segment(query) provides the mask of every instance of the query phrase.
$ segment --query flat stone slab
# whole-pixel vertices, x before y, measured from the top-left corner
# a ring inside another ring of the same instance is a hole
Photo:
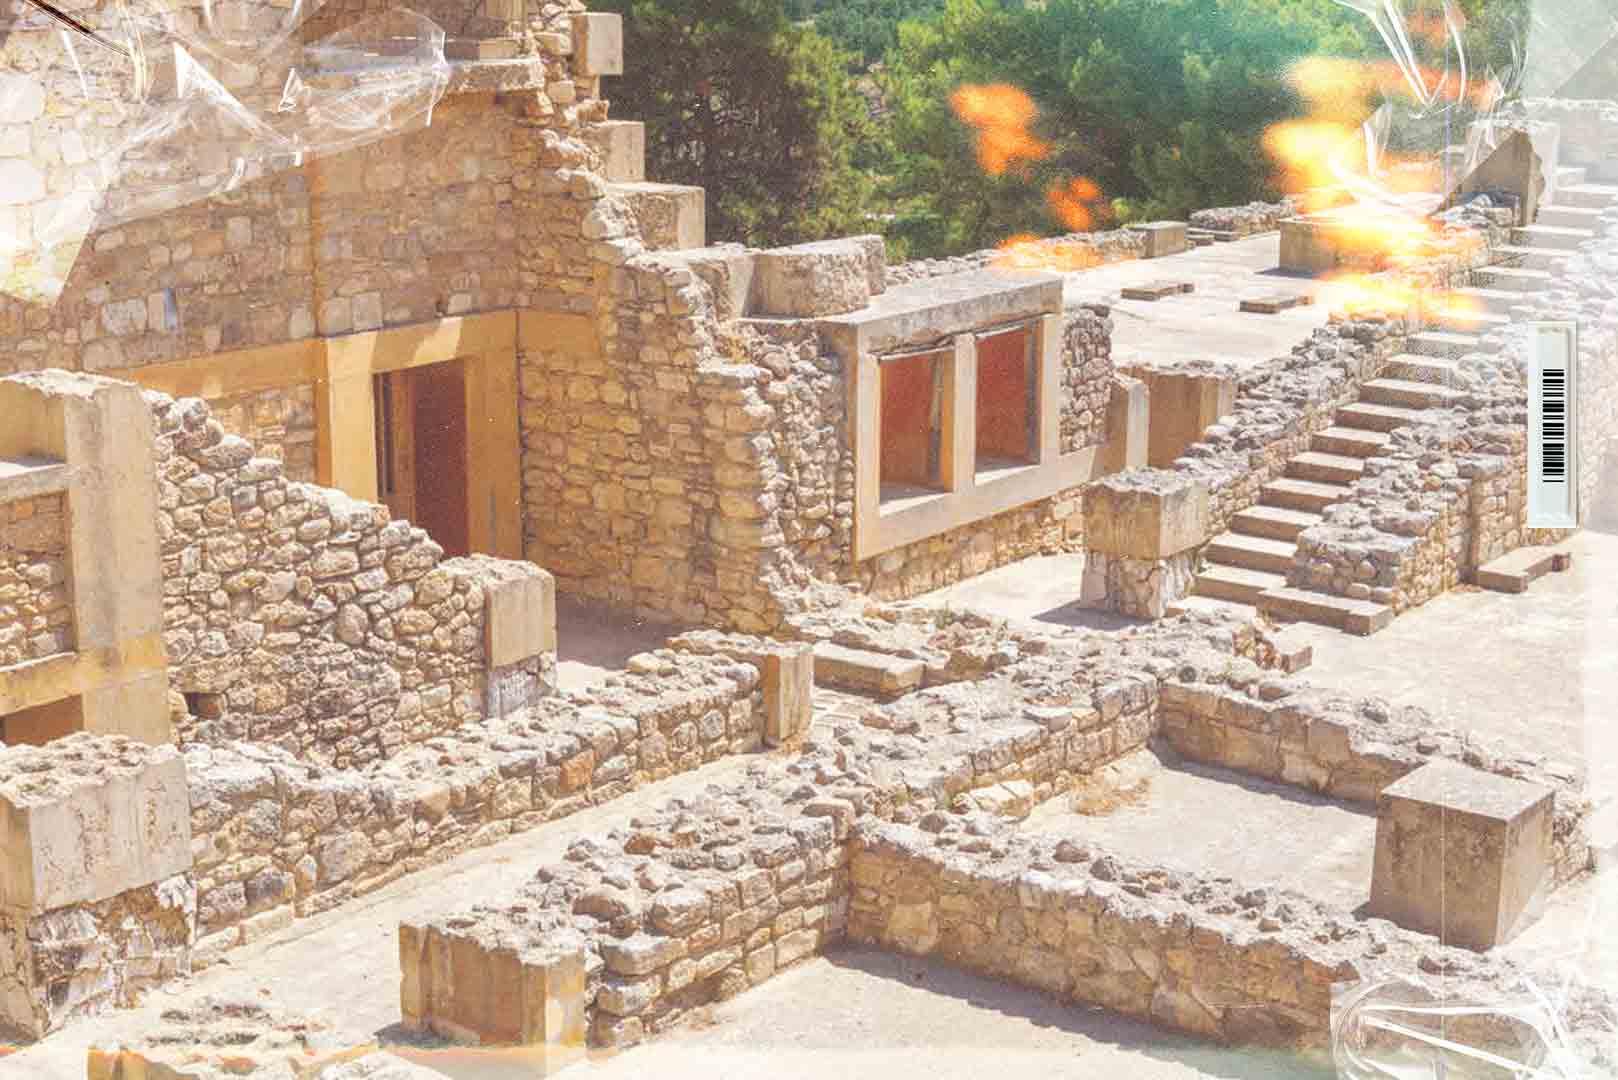
[[[353,1061],[326,1067],[317,1075],[316,1080],[448,1080],[446,1074],[419,1064],[408,1061],[393,1054],[379,1051]]]
[[[333,1068],[375,1055],[375,1045],[355,1046],[335,1036],[326,1024],[295,1014],[273,1010],[249,999],[210,998],[196,1005],[164,1011],[161,1025],[144,1033],[139,1039],[95,1046],[88,1050],[86,1080],[361,1080],[426,1080],[439,1075],[429,1070],[387,1072],[381,1069],[388,1062],[372,1062],[371,1071],[343,1073]]]
[[[920,687],[925,673],[925,664],[922,660],[910,659],[845,647],[826,642],[815,644],[814,678],[817,684],[853,690],[872,692],[882,696],[895,696]]]
[[[1547,573],[1566,569],[1571,563],[1571,554],[1558,552],[1539,546],[1530,546],[1517,549],[1479,568],[1476,573],[1475,582],[1479,587],[1506,593],[1521,593],[1526,591],[1530,583]]]
[[[1154,301],[1173,295],[1193,292],[1195,288],[1194,282],[1158,280],[1143,285],[1127,286],[1121,289],[1121,295],[1123,299]]]
[[[1263,591],[1256,601],[1259,609],[1279,618],[1320,623],[1360,636],[1366,636],[1382,630],[1392,622],[1394,615],[1392,607],[1368,601],[1359,600],[1286,586]]]
[[[1312,646],[1296,628],[1284,628],[1271,635],[1277,653],[1278,665],[1285,673],[1292,674],[1305,669],[1312,664]]]
[[[1313,295],[1305,294],[1277,293],[1261,297],[1242,300],[1239,304],[1239,310],[1243,312],[1266,314],[1278,314],[1283,311],[1313,304],[1314,300]]]

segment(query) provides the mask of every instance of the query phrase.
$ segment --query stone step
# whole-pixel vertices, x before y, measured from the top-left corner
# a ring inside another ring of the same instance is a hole
[[[704,189],[700,187],[650,182],[622,182],[607,184],[609,194],[623,204],[636,224],[639,237],[649,251],[688,250],[706,246],[706,209]]]
[[[1431,383],[1392,378],[1380,378],[1363,383],[1361,389],[1362,402],[1411,409],[1436,408],[1446,407],[1456,395],[1454,391]]]
[[[1363,474],[1364,462],[1362,458],[1312,451],[1297,454],[1287,462],[1286,475],[1291,478],[1324,483],[1350,485]]]
[[[1264,484],[1261,489],[1261,505],[1310,513],[1317,513],[1349,496],[1351,488],[1345,485],[1282,477]]]
[[[1537,224],[1514,228],[1511,233],[1511,240],[1513,244],[1531,247],[1566,250],[1573,250],[1595,237],[1595,233],[1592,229],[1572,228]]]
[[[1558,190],[1566,187],[1583,185],[1588,177],[1588,168],[1580,166],[1561,166],[1556,169],[1556,186]]]
[[[1484,287],[1505,291],[1515,291],[1525,293],[1539,292],[1547,288],[1554,276],[1550,271],[1525,267],[1493,265],[1479,268],[1473,271],[1474,278]]]
[[[1558,205],[1540,206],[1535,224],[1541,226],[1552,226],[1593,231],[1597,229],[1603,210],[1598,208]]]
[[[1478,568],[1475,573],[1475,583],[1482,588],[1509,593],[1524,593],[1531,582],[1547,573],[1566,569],[1571,564],[1571,556],[1543,546],[1530,546],[1517,549]]]
[[[1266,591],[1284,587],[1287,581],[1283,575],[1224,565],[1211,565],[1197,575],[1194,586],[1194,593],[1201,596],[1247,604],[1254,604],[1258,596]]]
[[[1480,351],[1481,339],[1478,335],[1439,330],[1431,330],[1409,335],[1404,343],[1408,352],[1428,356],[1454,358],[1473,352]]]
[[[1474,287],[1464,287],[1453,291],[1450,295],[1452,308],[1458,306],[1481,311],[1489,314],[1509,317],[1512,308],[1524,302],[1523,294],[1519,291]],[[1527,251],[1532,249],[1519,249]]]
[[[1423,409],[1361,401],[1338,408],[1336,419],[1339,426],[1386,432],[1418,422],[1424,419],[1428,413]]]
[[[1285,575],[1292,564],[1296,549],[1296,543],[1231,532],[1226,532],[1212,539],[1203,549],[1204,558],[1211,563]]]
[[[1401,380],[1430,383],[1441,386],[1454,386],[1456,367],[1454,361],[1435,357],[1412,354],[1397,354],[1390,358],[1382,372],[1384,377]]]
[[[1168,603],[1165,608],[1166,615],[1172,617],[1198,612],[1246,620],[1256,617],[1256,608],[1251,605],[1192,594]]]
[[[1349,633],[1366,636],[1384,628],[1393,620],[1393,610],[1389,606],[1291,587],[1283,586],[1260,594],[1255,604],[1259,609],[1277,620],[1306,621],[1334,627]]]
[[[1231,531],[1238,533],[1295,543],[1299,534],[1307,528],[1324,520],[1320,514],[1283,507],[1258,504],[1238,512],[1231,520]]]
[[[1511,320],[1509,313],[1489,311],[1477,306],[1461,302],[1429,309],[1426,314],[1428,326],[1436,330],[1455,333],[1480,334],[1509,324]],[[1522,299],[1520,295],[1515,298],[1520,303]]]
[[[1587,183],[1558,188],[1555,194],[1556,203],[1560,205],[1599,208],[1604,208],[1618,201],[1618,186]]]
[[[1390,436],[1379,431],[1333,426],[1315,433],[1311,438],[1310,449],[1321,453],[1363,458],[1376,456],[1390,440]]]
[[[1566,262],[1570,254],[1560,250],[1525,247],[1516,245],[1502,245],[1495,248],[1492,253],[1498,266],[1513,267],[1538,270],[1553,271],[1559,270]]]
[[[822,641],[814,646],[814,675],[816,684],[891,697],[919,688],[925,673],[924,661],[861,650]]]

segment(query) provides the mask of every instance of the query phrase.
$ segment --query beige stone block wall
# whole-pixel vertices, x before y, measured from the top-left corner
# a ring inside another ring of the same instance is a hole
[[[351,499],[335,490],[291,482],[280,462],[255,457],[248,441],[226,433],[202,401],[150,394],[149,405],[157,420],[158,526],[162,544],[163,631],[174,689],[193,698],[179,733],[182,743],[249,739],[273,743],[316,761],[360,765],[487,715],[486,681],[492,667],[532,661],[536,678],[549,678],[555,636],[537,632],[505,645],[500,664],[491,664],[485,637],[486,591],[509,575],[497,559],[444,560],[442,550],[424,531],[391,519],[385,507]],[[544,581],[543,571],[513,566],[520,578]]]
[[[0,503],[0,668],[73,650],[74,636],[68,577],[66,499],[62,493]]]

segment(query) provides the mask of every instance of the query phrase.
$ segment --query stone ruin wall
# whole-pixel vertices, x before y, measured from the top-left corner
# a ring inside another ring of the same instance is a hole
[[[763,744],[764,712],[756,668],[721,659],[648,655],[631,660],[631,672],[599,686],[546,699],[525,712],[449,731],[359,769],[321,765],[265,745],[235,742],[187,747],[197,907],[197,964],[206,966],[228,950],[302,918],[319,914],[471,848],[621,797],[642,785],[729,755],[756,751]]]
[[[732,997],[817,951],[849,938],[928,955],[1198,1034],[1281,1043],[1324,1041],[1333,982],[1416,967],[1496,980],[1513,974],[1509,965],[1452,950],[1379,921],[1367,925],[1296,895],[1124,862],[1085,845],[1019,838],[986,805],[1015,816],[1174,726],[1176,745],[1207,748],[1199,757],[1267,776],[1262,747],[1308,750],[1309,773],[1284,778],[1320,790],[1368,792],[1434,758],[1461,756],[1472,766],[1546,783],[1556,789],[1559,878],[1590,864],[1575,779],[1534,756],[1482,747],[1371,700],[1335,700],[1247,659],[1275,652],[1253,629],[1194,616],[1157,624],[1133,642],[1046,643],[968,621],[952,628],[956,661],[975,656],[970,682],[943,682],[850,717],[832,717],[812,731],[797,757],[758,762],[744,781],[673,801],[612,834],[578,840],[560,863],[544,867],[512,896],[400,927],[405,1025],[488,1042],[534,1041],[536,1015],[578,1014],[577,1038],[598,1045],[625,1046],[666,1030],[700,1005]],[[490,978],[526,989],[497,1010],[489,1007],[483,987]],[[1240,969],[1264,972],[1261,985],[1222,981]]]
[[[520,354],[526,555],[557,574],[569,592],[649,617],[768,633],[793,613],[838,602],[851,584],[880,599],[911,596],[1030,555],[1076,549],[1083,539],[1077,489],[852,565],[853,470],[844,369],[806,324],[758,326],[721,321],[713,288],[675,259],[635,258],[601,277],[609,293],[599,301],[595,335],[578,325],[551,348],[531,345]],[[1110,324],[1101,313],[1081,310],[1065,314],[1062,426],[1064,453],[1103,442],[1111,381]],[[630,222],[608,212],[591,219],[621,233],[611,242],[635,251]]]
[[[0,502],[0,669],[74,650],[75,642],[68,569],[66,498],[61,492]]]
[[[598,78],[574,72],[570,18],[586,8],[581,0],[540,4],[530,14],[534,71],[522,76],[523,90],[506,96],[495,92],[480,64],[455,64],[449,93],[434,108],[431,125],[251,180],[234,191],[88,234],[55,304],[40,305],[0,291],[0,375],[52,367],[114,374],[127,369],[513,308],[554,307],[555,292],[588,293],[593,273],[574,265],[568,285],[554,267],[557,243],[569,241],[589,259],[567,200],[554,197],[555,144],[607,117]],[[258,456],[282,459],[293,479],[314,480],[313,382],[292,383],[210,401],[232,432],[250,439]],[[46,137],[50,116],[41,100],[25,156],[0,159],[11,188],[57,192],[78,158]],[[0,230],[31,240],[33,205],[0,205]],[[362,6],[325,7],[310,26],[330,29],[362,13]],[[247,104],[273,106],[283,88],[236,91]],[[589,160],[590,147],[576,141],[577,153]],[[464,8],[443,16],[466,21]],[[365,14],[386,9],[370,2]]]
[[[187,696],[187,707],[175,710],[180,743],[246,740],[279,746],[312,763],[364,764],[512,705],[491,699],[486,650],[485,587],[511,565],[481,557],[448,560],[424,531],[390,518],[384,507],[352,500],[338,491],[289,481],[279,462],[255,457],[246,439],[225,433],[204,402],[149,393],[157,434],[159,533],[163,558],[164,634],[173,693]],[[554,687],[553,655],[524,661],[525,701]],[[524,575],[541,575],[536,568],[520,566]]]

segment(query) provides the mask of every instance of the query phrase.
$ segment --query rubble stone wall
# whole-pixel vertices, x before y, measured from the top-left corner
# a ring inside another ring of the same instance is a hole
[[[633,659],[630,673],[602,686],[546,699],[511,717],[443,734],[356,770],[316,764],[277,748],[251,743],[192,744],[188,749],[201,963],[295,919],[326,911],[417,870],[520,831],[617,798],[638,787],[730,754],[751,752],[761,745],[764,715],[757,668],[718,659],[652,654]]]
[[[248,441],[225,433],[204,402],[148,395],[157,422],[159,533],[163,555],[165,639],[174,691],[213,696],[207,708],[188,710],[178,730],[181,743],[250,740],[282,747],[309,761],[348,765],[384,758],[401,748],[485,716],[484,586],[503,564],[482,557],[448,560],[424,531],[390,519],[385,507],[353,501],[338,491],[289,481],[280,462],[253,457]],[[553,684],[552,661],[534,659],[534,678]]]
[[[1374,806],[1382,789],[1435,758],[1449,759],[1479,770],[1542,785],[1554,791],[1553,864],[1556,884],[1563,884],[1591,868],[1591,849],[1584,824],[1591,810],[1576,769],[1525,750],[1495,745],[1463,735],[1417,705],[1393,708],[1376,699],[1352,699],[1314,689],[1303,683],[1271,676],[1266,682],[1239,687],[1210,682],[1164,681],[1159,693],[1160,732],[1171,748],[1188,758],[1293,785],[1349,802]]]
[[[848,397],[841,363],[805,324],[763,327],[720,322],[715,289],[672,256],[642,256],[607,274],[593,334],[576,328],[552,348],[534,342],[520,355],[526,553],[556,573],[567,591],[656,618],[764,634],[797,612],[839,602],[851,583],[880,598],[909,596],[1029,555],[1074,549],[1082,527],[1075,490],[856,564],[852,560],[854,465],[848,433]],[[1110,323],[1093,311],[1068,313],[1063,343],[1063,450],[1084,449],[1104,440],[1110,377]],[[610,243],[632,251],[637,244],[626,223],[599,207],[591,219],[618,236]]]
[[[191,971],[191,951],[196,937],[196,889],[187,876],[181,875],[106,899],[34,914],[10,909],[0,910],[0,1028],[8,1028],[25,1038],[39,1038],[76,1019],[136,1006],[147,991]]]
[[[58,493],[0,503],[0,668],[73,650],[75,641],[68,571],[66,496]]]
[[[972,827],[958,819],[939,832],[861,821],[850,852],[849,938],[913,955],[934,956],[951,964],[1155,1024],[1228,1044],[1323,1047],[1329,1039],[1334,985],[1424,970],[1445,970],[1447,991],[1483,989],[1486,979],[1509,979],[1511,966],[1436,946],[1430,939],[1381,923],[1368,924],[1293,893],[1144,865],[1127,865],[1106,852],[1070,840],[1036,839]]]

